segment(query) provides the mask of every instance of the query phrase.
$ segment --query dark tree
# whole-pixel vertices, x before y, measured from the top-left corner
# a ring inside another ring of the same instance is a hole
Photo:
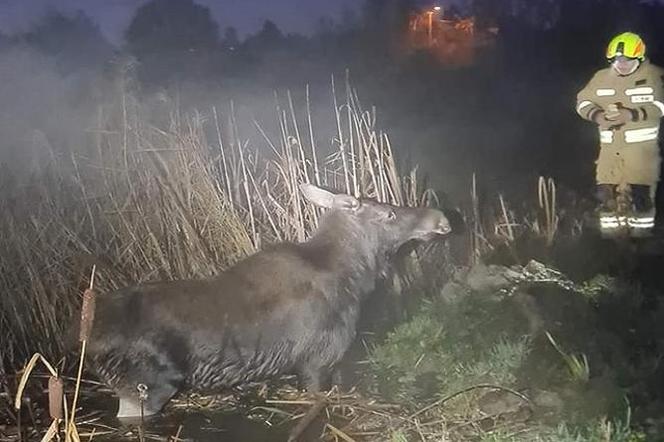
[[[512,8],[511,13],[519,18],[529,26],[541,29],[549,29],[555,26],[558,22],[560,10],[560,0],[520,0],[512,2]]]
[[[364,42],[368,44],[372,51],[388,52],[398,44],[407,28],[408,24],[409,16],[412,12],[418,10],[418,3],[414,0],[365,0],[362,11],[362,17],[364,32]]]
[[[251,53],[258,54],[272,51],[281,48],[285,45],[286,39],[281,31],[273,21],[266,20],[259,32],[247,38],[244,44],[245,49]]]
[[[316,27],[315,34],[319,36],[323,36],[333,34],[337,27],[333,19],[327,16],[319,18],[317,22]]]
[[[97,66],[108,59],[113,52],[113,48],[104,37],[95,23],[81,11],[72,17],[58,12],[49,12],[29,31],[19,38],[33,48],[47,55],[52,56],[57,60],[59,68],[65,71],[73,71],[81,68]]]
[[[218,43],[218,26],[212,18],[208,8],[197,4],[191,0],[152,0],[138,9],[126,32],[126,39],[130,52],[139,57],[163,51],[177,51],[208,50],[214,48]]]
[[[341,31],[348,31],[357,28],[359,23],[359,19],[355,10],[347,6],[342,9],[340,25]]]
[[[391,31],[402,28],[407,23],[409,13],[418,9],[418,3],[414,0],[365,0],[363,7],[363,19],[366,27],[373,30],[384,31]]]
[[[275,23],[269,20],[266,20],[263,25],[262,29],[260,31],[255,37],[260,41],[266,43],[273,42],[277,42],[283,40],[284,36],[280,29],[279,29]]]
[[[239,47],[240,43],[237,31],[235,27],[230,26],[225,29],[224,34],[222,40],[222,47],[227,50],[234,50]]]
[[[220,61],[217,51],[220,47],[219,43],[218,26],[211,16],[210,10],[190,0],[152,0],[138,9],[125,34],[128,51],[138,59],[138,77],[144,85],[163,86],[187,80],[199,81],[214,77]]]

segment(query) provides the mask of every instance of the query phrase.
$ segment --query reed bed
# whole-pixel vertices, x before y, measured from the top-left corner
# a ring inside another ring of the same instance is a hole
[[[18,434],[29,435],[20,425],[21,415],[28,415],[33,426],[47,418],[30,404],[30,393],[20,399],[31,375],[62,385],[62,373],[77,369],[76,390],[65,394],[69,385],[55,392],[55,403],[78,398],[83,372],[85,340],[81,344],[80,366],[72,349],[71,326],[78,322],[85,289],[91,286],[90,268],[96,268],[94,287],[101,296],[118,287],[147,280],[210,277],[269,243],[277,241],[303,241],[317,224],[320,212],[305,204],[297,184],[308,182],[399,205],[429,204],[433,195],[419,188],[417,173],[400,176],[388,136],[377,128],[375,111],[363,111],[357,95],[348,82],[340,93],[332,81],[332,101],[337,131],[330,148],[319,150],[318,145],[330,145],[315,139],[308,88],[301,115],[290,93],[275,99],[276,133],[258,121],[253,121],[254,133],[240,133],[234,104],[186,113],[172,107],[166,127],[150,124],[152,111],[124,89],[116,102],[100,106],[93,127],[88,129],[90,144],[77,152],[57,152],[46,145],[50,157],[30,179],[19,184],[9,173],[0,174],[0,249],[0,291],[0,336],[3,400],[17,403],[14,410],[7,406],[7,421],[18,421]],[[80,440],[78,426],[93,423],[94,419],[75,416],[75,407],[64,417],[49,407],[54,422],[46,434],[56,437],[60,421],[65,421],[65,440]],[[33,370],[40,360],[48,370],[47,376]],[[19,376],[5,376],[27,362]]]
[[[331,149],[320,151],[318,145],[330,145],[315,140],[307,91],[303,114],[299,115],[290,93],[274,101],[279,131],[271,136],[260,121],[254,122],[255,133],[240,134],[232,102],[222,110],[214,106],[206,113],[192,112],[185,115],[172,108],[167,128],[148,124],[148,110],[126,92],[114,106],[100,106],[94,127],[89,129],[90,145],[77,153],[51,153],[50,159],[26,185],[18,186],[7,176],[0,183],[0,249],[0,291],[0,330],[3,365],[26,361],[35,350],[52,360],[63,355],[66,331],[81,303],[81,296],[93,263],[99,269],[96,284],[100,294],[133,282],[211,276],[270,242],[304,240],[317,222],[319,212],[304,204],[296,184],[309,182],[397,204],[413,205],[427,203],[429,193],[418,188],[416,173],[400,176],[388,137],[376,127],[376,113],[363,110],[354,90],[347,83],[342,94],[333,87],[332,101],[338,130]]]
[[[17,434],[34,435],[47,417],[29,402],[49,378],[64,383],[62,390],[54,393],[67,412],[66,399],[89,396],[101,387],[83,378],[84,340],[77,355],[72,352],[71,326],[78,322],[85,291],[92,286],[91,268],[95,267],[94,286],[99,296],[122,286],[148,280],[208,277],[214,275],[267,244],[279,241],[303,241],[316,226],[321,212],[304,203],[297,184],[307,182],[398,205],[435,205],[436,193],[422,187],[416,169],[401,174],[388,135],[379,129],[375,110],[365,110],[347,79],[340,92],[333,78],[330,98],[337,132],[331,143],[318,140],[313,126],[309,89],[305,91],[304,103],[295,103],[290,93],[275,96],[274,111],[277,130],[269,130],[264,122],[252,121],[253,130],[242,134],[234,103],[186,113],[170,107],[165,125],[153,124],[153,111],[124,89],[115,102],[100,106],[88,131],[89,145],[75,152],[58,152],[45,145],[50,157],[28,181],[20,184],[8,173],[0,173],[0,289],[4,294],[0,299],[0,396],[8,404],[14,401],[21,376],[6,376],[32,358],[31,369],[40,360],[48,367],[48,374],[33,373],[39,380],[24,404],[19,398],[17,410],[7,407],[7,423],[0,422],[0,431],[18,422]],[[326,398],[324,406],[295,392],[281,391],[271,407],[294,422],[303,416],[301,408],[313,407],[328,417],[323,433],[328,440],[380,440],[386,428],[394,430],[393,440],[399,440],[400,434],[416,434],[422,441],[448,431],[449,419],[441,420],[440,403],[408,419],[397,406],[379,404],[353,392]],[[482,223],[476,180],[473,176],[471,250],[473,262],[501,241],[513,241],[520,225],[501,196],[499,216]],[[103,424],[99,414],[72,407],[68,415],[58,415],[52,405],[48,411],[54,420],[65,422],[65,441],[119,436],[120,430]],[[546,217],[540,232],[553,242],[557,221],[553,182],[539,190]],[[141,433],[136,436],[141,440],[179,440]],[[28,416],[32,429],[20,428],[22,415]],[[76,371],[74,379],[63,376]]]

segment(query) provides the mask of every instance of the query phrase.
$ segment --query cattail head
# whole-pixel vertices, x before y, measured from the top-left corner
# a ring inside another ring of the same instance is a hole
[[[91,289],[87,289],[84,293],[81,314],[80,332],[79,337],[80,341],[86,341],[89,339],[92,329],[94,318],[96,293]]]
[[[63,402],[64,388],[62,379],[51,375],[48,382],[48,387],[49,409],[50,417],[55,420],[59,420],[63,419]]]

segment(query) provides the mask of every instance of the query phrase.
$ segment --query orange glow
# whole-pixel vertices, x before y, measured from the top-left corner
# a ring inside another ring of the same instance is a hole
[[[498,30],[494,28],[488,29],[477,29],[474,17],[447,19],[443,19],[434,11],[428,10],[412,14],[409,21],[408,31],[405,40],[406,53],[421,50],[426,50],[432,53],[442,63],[448,65],[467,65],[473,63],[478,49],[492,44],[494,40]],[[435,11],[439,11],[441,7],[433,7]]]

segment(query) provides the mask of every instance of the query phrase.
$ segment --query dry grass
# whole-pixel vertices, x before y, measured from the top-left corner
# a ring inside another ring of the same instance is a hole
[[[379,441],[392,440],[401,434],[409,440],[465,440],[478,429],[475,427],[492,421],[498,417],[485,414],[476,416],[476,421],[471,421],[465,416],[456,416],[445,409],[449,403],[477,390],[506,392],[518,398],[526,408],[533,407],[529,399],[519,392],[499,386],[487,384],[477,384],[423,405],[415,411],[399,404],[384,402],[364,396],[354,389],[343,393],[335,388],[323,395],[313,396],[288,387],[282,387],[248,410],[248,414],[254,419],[271,427],[284,425],[291,429],[289,440],[296,440],[304,434],[317,434],[317,440],[330,441]],[[229,397],[207,397],[178,401],[173,407],[203,410],[211,412],[237,406]],[[512,422],[512,427],[519,424]]]
[[[480,201],[478,195],[478,179],[473,173],[470,196],[471,209],[469,237],[470,263],[478,263],[481,257],[491,253],[499,247],[505,247],[515,263],[525,264],[527,257],[518,256],[517,243],[524,238],[541,239],[543,249],[550,249],[559,237],[565,235],[576,237],[581,236],[584,227],[583,214],[574,204],[567,206],[567,223],[571,225],[562,233],[560,228],[562,213],[558,199],[555,180],[540,176],[537,182],[532,203],[521,204],[518,211],[512,208],[502,194],[498,194],[496,201]]]
[[[6,173],[0,183],[0,249],[0,291],[0,326],[2,366],[15,368],[37,351],[47,360],[56,360],[66,353],[67,333],[78,316],[83,291],[90,284],[89,273],[92,266],[98,268],[94,286],[101,295],[117,287],[144,280],[204,277],[215,274],[270,242],[304,240],[317,223],[319,213],[303,202],[297,183],[310,182],[400,205],[427,204],[432,194],[418,189],[416,172],[402,179],[387,136],[376,128],[376,114],[362,110],[355,92],[347,82],[341,95],[333,85],[337,133],[330,152],[319,151],[312,122],[308,89],[304,114],[299,116],[290,94],[274,108],[280,125],[278,135],[269,135],[260,122],[254,121],[255,133],[240,135],[233,103],[222,112],[215,107],[205,114],[194,112],[185,116],[173,108],[167,128],[147,124],[146,109],[124,90],[115,104],[100,106],[95,126],[89,130],[90,145],[85,151],[51,154],[50,158],[26,185],[17,185]],[[269,154],[257,149],[257,140],[269,147]]]
[[[233,103],[221,110],[214,107],[205,112],[182,115],[177,107],[168,110],[170,117],[164,128],[150,125],[147,116],[152,113],[122,88],[115,103],[100,105],[93,127],[88,129],[89,145],[82,151],[62,153],[50,150],[49,158],[27,184],[18,186],[7,173],[0,173],[0,290],[7,295],[0,297],[0,335],[3,366],[24,362],[37,350],[50,359],[62,356],[67,326],[79,307],[90,268],[96,264],[100,272],[96,285],[101,294],[118,287],[144,280],[204,277],[218,272],[270,242],[304,239],[316,224],[319,212],[303,203],[296,184],[310,182],[400,205],[427,205],[436,198],[430,191],[419,188],[416,170],[400,175],[388,136],[377,128],[375,111],[365,111],[347,80],[341,92],[332,82],[336,134],[329,150],[319,148],[330,142],[316,139],[307,88],[301,116],[289,92],[274,104],[279,130],[272,134],[258,121],[253,121],[254,132],[241,134]],[[481,220],[476,190],[474,186],[471,246],[474,260],[506,238],[514,238],[517,225],[503,200],[498,218]],[[547,209],[544,233],[551,241],[555,232],[555,209]],[[484,234],[493,230],[499,241]]]
[[[318,222],[319,212],[303,202],[297,184],[309,182],[399,205],[429,205],[436,197],[431,191],[419,187],[415,169],[405,176],[400,175],[388,136],[377,128],[375,112],[365,111],[348,81],[341,93],[333,82],[333,104],[337,131],[331,148],[323,151],[312,122],[308,88],[301,116],[289,92],[275,106],[279,132],[272,133],[256,120],[251,133],[240,133],[234,105],[184,115],[176,108],[170,109],[170,120],[163,128],[148,123],[149,110],[123,89],[116,102],[99,107],[95,125],[88,130],[90,142],[86,150],[66,153],[51,151],[50,158],[26,185],[19,186],[6,174],[0,174],[0,249],[0,289],[5,295],[0,298],[1,367],[15,368],[37,351],[47,360],[58,361],[65,354],[68,330],[78,316],[84,290],[91,284],[89,273],[93,265],[98,269],[94,284],[101,295],[115,288],[144,280],[206,277],[217,273],[270,242],[304,240]],[[380,438],[386,428],[393,428],[395,441],[402,432],[424,436],[448,431],[449,420],[441,420],[438,405],[412,420],[352,393],[327,403],[325,411],[347,425],[339,428],[329,421],[325,429],[328,439],[347,440],[352,436],[371,441],[372,431]],[[484,233],[493,230],[482,225],[474,180],[472,249],[475,261],[493,245]],[[502,197],[500,213],[493,228],[495,236],[514,240],[517,224]],[[84,440],[117,430],[101,426],[96,415],[79,415],[76,423]],[[545,234],[551,239],[555,233],[555,208],[547,210]],[[3,381],[4,396],[11,397],[10,385]],[[73,410],[70,414],[72,428],[76,416]],[[372,425],[355,425],[367,419]]]

